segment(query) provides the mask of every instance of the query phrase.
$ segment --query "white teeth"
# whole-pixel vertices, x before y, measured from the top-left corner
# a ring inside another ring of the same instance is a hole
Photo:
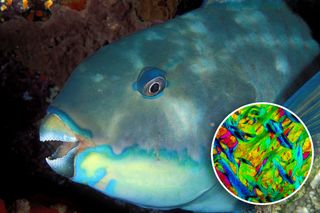
[[[40,126],[40,131],[39,129],[40,135],[40,141],[44,142],[45,141],[52,141],[73,142],[77,142],[77,139],[75,134],[70,127],[68,127],[58,115],[52,114],[48,114],[43,120]]]
[[[51,165],[52,163],[56,165],[59,165],[68,158],[75,154],[77,150],[77,147],[72,148],[65,156],[59,158],[51,159],[50,158],[52,157],[47,157],[46,160],[49,164],[49,161]]]
[[[49,132],[41,132],[40,130],[40,141],[44,142],[47,141],[55,141],[70,142],[74,143],[77,142],[77,138],[73,136],[51,131]]]
[[[44,142],[49,141],[58,142],[62,142],[62,144],[59,143],[55,145],[59,145],[55,151],[51,156],[46,158],[46,161],[51,168],[57,173],[66,177],[72,177],[73,175],[74,167],[73,169],[74,158],[77,152],[79,144],[75,133],[58,115],[54,114],[50,114],[45,117],[40,126],[39,137],[40,141]]]
[[[51,168],[57,173],[66,177],[72,177],[74,172],[73,167],[74,158],[77,151],[77,147],[74,147],[64,156],[60,158],[52,159],[49,158],[51,157],[46,158],[46,161]]]

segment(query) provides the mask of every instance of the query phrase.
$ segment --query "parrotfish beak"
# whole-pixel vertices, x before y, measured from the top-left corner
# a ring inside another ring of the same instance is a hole
[[[87,147],[93,146],[93,143],[91,139],[91,133],[87,130],[82,129],[77,126],[75,122],[70,119],[65,113],[55,108],[49,108],[47,116],[43,120],[40,127],[40,141],[50,143],[56,147],[57,147],[53,154],[45,159],[46,161],[51,168],[57,173],[68,178],[73,177],[74,173],[74,159],[77,153],[78,153]]]

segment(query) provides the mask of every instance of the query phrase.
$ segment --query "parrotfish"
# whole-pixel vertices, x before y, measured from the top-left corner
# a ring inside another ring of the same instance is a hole
[[[87,185],[107,195],[142,207],[165,210],[174,208],[202,212],[229,212],[250,209],[255,207],[239,201],[224,190],[214,175],[210,159],[211,143],[216,129],[225,116],[242,105],[258,101],[284,104],[298,114],[306,123],[314,137],[314,143],[319,143],[319,96],[320,74],[317,74],[300,89],[296,88],[296,82],[319,53],[319,46],[313,39],[306,24],[281,1],[252,1],[236,1],[214,2],[162,24],[155,25],[145,30],[140,31],[102,48],[79,64],[60,93],[50,105],[47,114],[40,127],[40,140],[44,142],[51,141],[60,141],[61,145],[54,154],[46,159],[51,168],[57,173],[69,178],[73,181]],[[296,94],[285,104],[288,92],[298,89]]]

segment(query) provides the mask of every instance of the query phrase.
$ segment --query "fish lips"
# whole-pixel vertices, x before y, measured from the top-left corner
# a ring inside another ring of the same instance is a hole
[[[51,109],[43,120],[40,126],[39,136],[40,141],[56,148],[52,155],[45,159],[49,166],[57,173],[68,178],[74,177],[74,160],[79,151],[80,151],[87,147],[92,145],[89,139],[88,135],[88,131],[80,128],[69,118],[62,111],[55,109],[53,110]]]

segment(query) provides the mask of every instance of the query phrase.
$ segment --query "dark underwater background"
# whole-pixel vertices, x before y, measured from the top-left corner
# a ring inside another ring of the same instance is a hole
[[[163,22],[201,6],[203,0],[60,0],[54,1],[50,9],[46,9],[42,0],[32,0],[28,2],[28,9],[21,10],[21,5],[13,3],[12,7],[0,13],[0,97],[1,113],[0,158],[0,213],[2,213],[4,203],[8,212],[26,212],[31,209],[32,213],[41,212],[162,212],[144,209],[109,198],[85,186],[73,183],[51,171],[43,159],[51,154],[53,148],[39,142],[38,137],[38,128],[49,104],[59,91],[76,65],[99,48],[134,32]],[[287,0],[288,4],[294,12],[304,19],[311,29],[313,37],[320,43],[320,0]],[[259,208],[259,211],[267,212],[271,209]],[[173,210],[169,212],[185,212],[180,210]]]

